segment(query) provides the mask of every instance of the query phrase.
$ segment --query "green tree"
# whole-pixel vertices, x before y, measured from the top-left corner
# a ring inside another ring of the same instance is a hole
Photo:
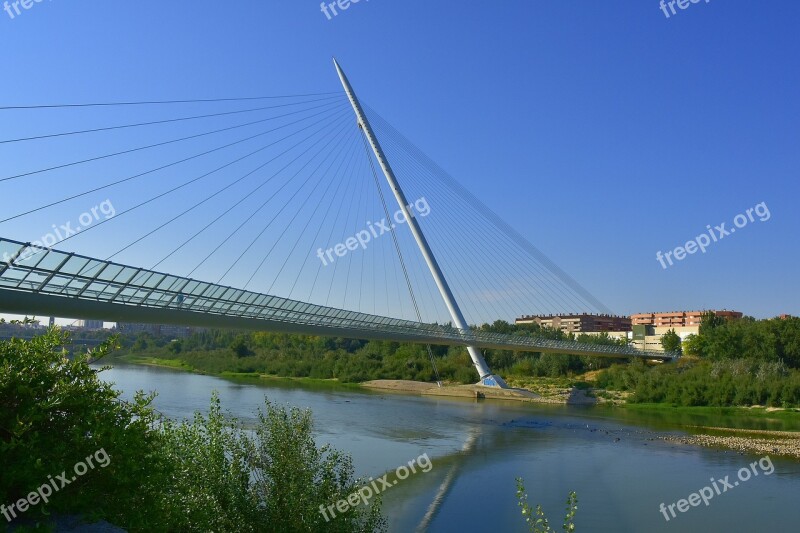
[[[39,519],[48,511],[67,511],[77,514],[84,513],[106,518],[126,527],[148,528],[152,525],[144,514],[131,515],[131,509],[148,509],[148,513],[159,517],[161,508],[160,486],[166,479],[166,466],[154,452],[159,448],[160,436],[151,429],[157,419],[149,405],[152,399],[139,393],[131,404],[120,401],[118,392],[97,376],[99,372],[88,363],[103,357],[114,345],[115,339],[111,339],[94,351],[68,360],[64,346],[70,342],[67,334],[53,328],[43,335],[28,341],[17,339],[0,343],[0,463],[2,467],[0,478],[0,502],[14,502],[26,496],[47,481],[48,476],[65,471],[70,472],[75,465],[101,450],[111,459],[106,467],[92,469],[27,513],[26,518]],[[141,465],[147,465],[145,476]]]
[[[181,353],[183,349],[183,342],[180,340],[173,340],[168,346],[168,351],[175,355],[177,355]]]
[[[664,350],[668,352],[681,352],[681,340],[680,336],[676,333],[674,329],[670,329],[662,336],[661,340],[661,344]]]
[[[688,355],[699,356],[704,355],[704,346],[703,337],[699,335],[691,334],[683,341],[682,346],[682,352]]]
[[[246,337],[243,335],[239,335],[230,343],[230,348],[237,357],[246,357],[252,355],[252,353],[248,345]]]
[[[717,315],[714,311],[708,311],[703,313],[701,317],[701,324],[699,330],[700,335],[704,335],[709,334],[713,330],[718,327],[722,326],[726,324],[726,319]]]

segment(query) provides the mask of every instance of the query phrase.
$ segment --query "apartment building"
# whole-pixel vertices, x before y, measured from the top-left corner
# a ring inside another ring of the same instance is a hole
[[[699,328],[703,314],[710,311],[676,311],[674,312],[648,313],[635,314],[630,317],[632,325],[641,325],[670,328],[695,327]],[[735,311],[722,310],[720,311],[711,311],[717,316],[732,320],[743,318],[743,313]]]
[[[515,324],[537,324],[543,327],[558,329],[566,333],[605,332],[612,332],[631,331],[631,321],[629,317],[612,315],[583,313],[581,314],[549,315],[527,315],[516,319]]]

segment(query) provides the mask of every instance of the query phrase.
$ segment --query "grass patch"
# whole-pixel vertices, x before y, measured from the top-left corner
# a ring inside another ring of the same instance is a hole
[[[115,358],[117,360],[132,364],[155,366],[190,371],[196,371],[193,367],[184,361],[179,359],[165,359],[154,357],[135,355],[126,355]]]
[[[521,376],[509,376],[505,378],[508,385],[514,388],[522,388],[547,398],[554,398],[559,397],[576,389],[588,391],[592,388],[591,384],[577,377],[543,377]]]
[[[304,377],[287,377],[265,374],[254,372],[231,372],[225,371],[215,375],[223,378],[238,381],[267,381],[273,384],[286,384],[307,386],[317,388],[343,389],[358,390],[366,390],[360,383],[344,383],[336,379],[324,379]]]
[[[800,420],[800,408],[788,408],[784,410],[775,410],[767,411],[767,407],[722,407],[700,406],[679,406],[672,404],[646,403],[629,403],[625,405],[626,409],[645,412],[650,411],[665,411],[678,413],[732,416],[741,415],[749,417],[767,417],[771,418],[782,417],[793,419]]]

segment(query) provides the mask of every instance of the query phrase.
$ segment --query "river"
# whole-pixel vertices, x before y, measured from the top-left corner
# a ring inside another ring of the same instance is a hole
[[[796,531],[800,522],[800,462],[772,458],[750,466],[761,457],[728,451],[679,446],[656,439],[656,434],[680,430],[680,421],[658,414],[633,414],[622,409],[541,405],[423,397],[361,391],[339,386],[309,386],[279,381],[235,381],[153,367],[119,365],[100,374],[130,399],[136,390],[158,392],[154,407],[172,419],[189,418],[196,411],[207,411],[212,390],[218,390],[224,410],[249,423],[266,397],[275,403],[312,409],[319,443],[327,443],[352,455],[357,475],[376,478],[427,453],[434,467],[385,490],[383,509],[392,532],[411,532],[424,522],[430,532],[526,532],[516,499],[515,477],[524,477],[531,505],[542,504],[555,531],[560,531],[568,492],[578,492],[577,532],[685,532]],[[714,484],[720,493],[683,512],[674,505],[675,518],[666,510],[667,520],[660,509]],[[766,419],[754,423],[779,430]],[[750,478],[738,477],[742,468],[750,469]],[[714,420],[694,419],[690,422],[713,424]],[[725,476],[732,487],[723,491]]]

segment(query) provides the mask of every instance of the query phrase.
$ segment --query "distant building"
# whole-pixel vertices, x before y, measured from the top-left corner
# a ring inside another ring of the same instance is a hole
[[[656,327],[678,328],[681,327],[699,327],[702,319],[702,315],[710,311],[678,311],[676,312],[648,313],[635,314],[630,317],[632,325],[644,325]],[[743,313],[735,311],[721,310],[723,311],[711,311],[717,316],[732,320],[743,318]]]
[[[631,318],[624,316],[582,313],[582,314],[548,315],[529,315],[516,319],[515,324],[537,324],[541,326],[560,330],[565,333],[608,332],[620,332],[631,331]]]
[[[691,335],[697,335],[699,331],[699,326],[673,327],[656,327],[648,325],[633,325],[631,331],[623,332],[583,332],[588,335],[600,335],[604,334],[613,339],[617,339],[626,340],[631,347],[638,349],[652,351],[664,351],[661,342],[662,336],[672,329],[684,342]]]
[[[173,338],[184,338],[194,333],[198,328],[170,325],[153,324],[123,323],[121,322],[117,324],[117,330],[121,333],[148,333],[154,336],[165,336]]]
[[[104,322],[101,320],[79,320],[76,325],[79,328],[90,330],[100,330],[104,329]]]
[[[649,325],[632,325],[633,330],[630,336],[631,346],[639,349],[659,351],[663,351],[661,340],[664,334],[670,331],[674,331],[680,338],[683,343],[690,335],[699,335],[699,325],[693,326],[672,326],[674,327],[663,326],[657,327]]]
[[[661,345],[661,337],[672,329],[684,342],[691,335],[698,335],[703,315],[710,311],[674,311],[676,312],[644,313],[631,315],[632,327],[631,346],[641,349],[664,351]],[[740,319],[744,314],[740,312],[725,310],[711,311],[717,316],[732,320]]]
[[[786,314],[781,314],[779,317],[779,319],[784,320],[786,320],[794,318],[792,315]]]
[[[119,333],[143,333],[157,334],[157,326],[151,324],[129,323],[119,322],[116,324],[116,328]]]

